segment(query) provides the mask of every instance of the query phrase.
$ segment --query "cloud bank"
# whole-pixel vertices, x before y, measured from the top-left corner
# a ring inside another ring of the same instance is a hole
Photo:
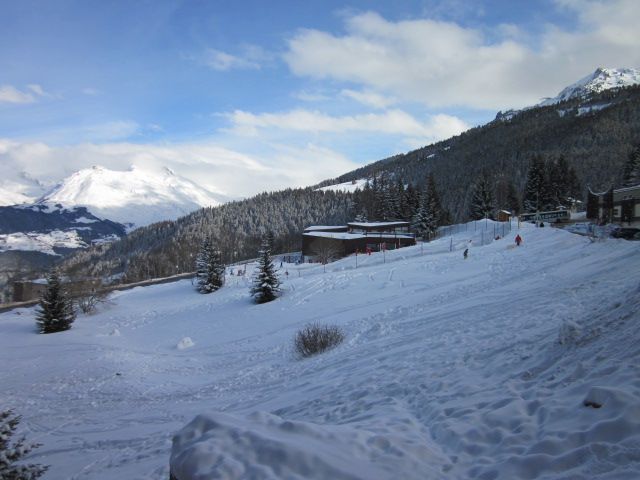
[[[512,25],[503,25],[490,32],[477,28],[464,27],[456,23],[429,19],[389,21],[373,11],[346,17],[343,36],[314,29],[301,29],[290,39],[284,58],[290,69],[297,75],[313,79],[356,83],[368,90],[410,101],[415,101],[432,108],[457,106],[494,110],[535,104],[543,97],[556,94],[561,88],[588,74],[599,66],[623,67],[640,65],[640,29],[637,24],[640,17],[640,3],[635,0],[599,1],[579,0],[557,0],[556,6],[576,18],[577,28],[566,31],[549,24],[536,38],[524,34]]]

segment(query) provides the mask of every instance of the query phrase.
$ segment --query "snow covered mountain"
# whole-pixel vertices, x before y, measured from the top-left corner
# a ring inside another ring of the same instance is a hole
[[[606,90],[640,84],[640,70],[633,68],[617,68],[615,69],[600,67],[591,74],[583,78],[577,82],[565,88],[555,97],[546,99],[535,106],[546,106],[555,104],[570,99],[588,97],[590,94],[602,92]]]
[[[600,67],[592,73],[573,84],[566,87],[555,97],[547,98],[538,104],[520,109],[514,109],[498,112],[495,120],[504,121],[509,121],[519,113],[539,107],[544,107],[554,105],[564,101],[577,100],[578,105],[574,113],[580,115],[608,107],[609,103],[594,104],[589,105],[592,96],[611,89],[640,85],[640,70],[633,68],[615,68],[615,69]],[[562,116],[567,112],[559,109],[558,114]]]
[[[127,225],[138,227],[164,220],[173,220],[202,207],[219,205],[227,200],[221,195],[215,194],[189,180],[179,176],[166,167],[162,173],[134,167],[127,171],[115,171],[99,166],[94,166],[77,172],[64,180],[52,190],[38,200],[37,204],[60,204],[66,207],[85,206],[96,216]]]
[[[80,248],[85,248],[91,244],[114,240],[125,235],[125,227],[112,221],[101,219],[93,215],[84,207],[64,208],[60,205],[51,205],[38,204],[30,205],[0,206],[0,254],[9,251],[36,251],[51,255],[61,255]]]

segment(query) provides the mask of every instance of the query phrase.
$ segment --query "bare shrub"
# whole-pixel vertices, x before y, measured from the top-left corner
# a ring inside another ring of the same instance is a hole
[[[308,324],[302,330],[298,331],[294,339],[294,350],[299,356],[305,358],[316,354],[321,353],[334,347],[341,343],[344,339],[344,334],[338,326],[331,325]]]
[[[105,292],[92,291],[80,294],[74,299],[78,307],[82,312],[86,314],[90,314],[94,312],[98,304],[106,301],[107,293]]]

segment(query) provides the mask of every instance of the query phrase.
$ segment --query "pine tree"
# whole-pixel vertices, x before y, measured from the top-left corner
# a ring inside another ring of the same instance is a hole
[[[427,196],[427,203],[430,214],[434,223],[433,232],[439,226],[448,222],[448,213],[443,209],[438,192],[436,187],[434,175],[432,173],[428,175],[427,184],[427,188],[426,192]]]
[[[544,202],[546,194],[545,189],[545,169],[544,160],[539,156],[532,158],[527,175],[527,179],[523,199],[523,207],[526,212],[534,212],[544,210]]]
[[[36,320],[39,332],[44,334],[64,331],[70,329],[73,322],[76,316],[72,300],[66,294],[62,287],[59,275],[54,268],[47,277],[47,287],[40,299],[39,308],[36,314]]]
[[[478,181],[474,189],[470,207],[470,217],[475,220],[486,218],[493,219],[495,207],[493,200],[493,194],[491,186],[487,177],[483,174]]]
[[[623,174],[623,187],[628,187],[635,186],[640,184],[640,145],[638,145],[629,155],[624,167]]]
[[[402,219],[407,221],[411,221],[416,214],[419,208],[420,196],[418,190],[410,183],[407,188],[404,195],[403,206]]]
[[[7,480],[35,480],[45,473],[48,467],[34,464],[17,464],[20,460],[40,444],[25,444],[25,438],[18,439],[13,445],[9,442],[16,429],[21,417],[14,415],[11,410],[0,412],[0,479]]]
[[[221,260],[221,254],[208,239],[205,239],[199,252],[196,261],[197,290],[201,293],[207,294],[215,291],[223,286],[225,278],[225,267]]]
[[[506,204],[507,209],[514,215],[518,215],[520,212],[520,201],[515,187],[513,183],[509,182],[507,189]]]
[[[266,238],[263,242],[262,247],[259,253],[258,264],[254,274],[253,283],[251,290],[251,294],[254,298],[256,303],[260,304],[272,301],[277,297],[280,291],[280,283],[271,258],[271,252],[269,243]]]
[[[412,228],[418,237],[423,238],[427,237],[428,228],[429,220],[428,215],[429,217],[428,211],[425,200],[426,195],[424,193],[420,195],[420,199],[417,211],[415,213],[412,219]]]

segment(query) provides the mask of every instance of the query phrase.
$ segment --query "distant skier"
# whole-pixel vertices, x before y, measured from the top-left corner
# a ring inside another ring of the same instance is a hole
[[[465,259],[467,259],[468,255],[468,253],[469,249],[467,248],[466,248],[463,253],[464,260]]]
[[[517,236],[515,238],[515,242],[517,246],[521,246],[519,245],[522,243],[522,239],[520,235],[518,233]]]

